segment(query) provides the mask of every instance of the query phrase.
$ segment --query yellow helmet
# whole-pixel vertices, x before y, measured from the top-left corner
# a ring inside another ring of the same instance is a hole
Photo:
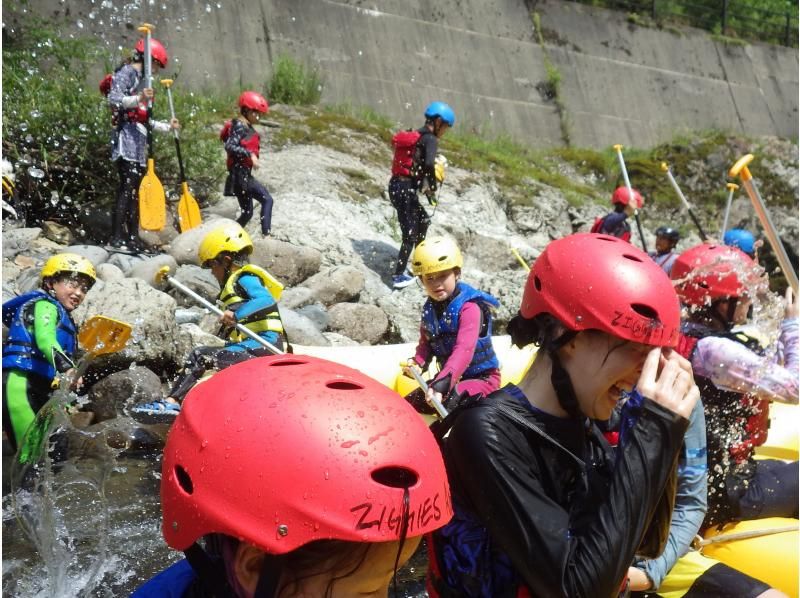
[[[91,279],[93,284],[96,280],[96,272],[91,262],[86,258],[77,254],[71,253],[61,253],[53,256],[48,259],[41,270],[40,277],[41,280],[63,273],[81,274]]]
[[[435,237],[422,241],[415,249],[412,258],[412,273],[417,276],[438,272],[454,268],[461,268],[463,264],[463,258],[461,252],[455,242],[449,238]]]
[[[213,230],[204,237],[199,247],[198,256],[201,264],[204,265],[209,261],[218,257],[223,252],[238,253],[243,250],[246,250],[248,254],[252,252],[253,248],[251,239],[247,232],[238,224],[230,223]]]

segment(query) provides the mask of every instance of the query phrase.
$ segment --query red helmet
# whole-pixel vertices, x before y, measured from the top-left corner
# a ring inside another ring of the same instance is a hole
[[[573,331],[596,329],[624,339],[654,346],[676,346],[680,321],[680,310],[678,298],[667,275],[647,254],[618,238],[600,234],[578,233],[551,242],[533,264],[525,286],[520,312],[523,317],[530,318],[542,313],[549,313]]]
[[[162,68],[166,68],[168,61],[168,55],[163,45],[157,40],[151,37],[150,42],[151,58],[158,62]],[[144,54],[145,44],[145,39],[139,39],[135,46],[135,51],[141,54]]]
[[[703,243],[683,252],[674,262],[671,272],[671,279],[678,281],[677,292],[684,304],[691,306],[700,306],[707,305],[716,300],[740,297],[748,287],[760,284],[760,272],[755,262],[746,254],[736,247]]]
[[[254,91],[245,91],[240,96],[238,102],[239,107],[254,110],[260,113],[267,113],[269,108],[267,101],[264,96]]]
[[[421,417],[397,393],[354,369],[310,356],[283,355],[252,359],[225,369],[191,390],[169,434],[164,452],[161,491],[164,536],[168,545],[181,551],[208,533],[223,533],[248,542],[271,554],[284,554],[315,540],[334,539],[357,542],[385,542],[399,538],[406,486],[410,497],[408,537],[418,536],[444,526],[452,516],[447,478],[439,447]]]
[[[629,205],[631,196],[626,187],[618,187],[614,192],[612,196],[612,204],[616,204]],[[642,197],[638,190],[632,188],[633,196],[633,206],[638,209],[643,207],[644,202]]]

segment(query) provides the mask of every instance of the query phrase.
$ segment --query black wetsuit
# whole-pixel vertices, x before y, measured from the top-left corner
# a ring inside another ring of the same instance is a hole
[[[674,480],[677,458],[689,421],[647,399],[624,447],[615,458],[598,429],[587,420],[559,418],[534,409],[516,386],[510,385],[460,413],[444,443],[444,455],[457,517],[434,535],[435,556],[442,576],[429,575],[434,595],[514,597],[521,585],[535,597],[617,597],[627,572],[646,535],[662,543],[668,532],[669,516],[654,516],[673,504],[664,490]],[[475,575],[464,570],[476,559],[492,560]],[[482,541],[477,523],[488,532],[488,541]],[[530,428],[532,424],[549,437]]]
[[[430,223],[430,217],[419,202],[418,193],[426,188],[436,191],[437,185],[435,174],[435,159],[438,149],[438,139],[426,125],[419,129],[420,136],[415,147],[410,177],[395,175],[390,179],[388,191],[391,202],[397,213],[402,239],[394,275],[400,275],[404,273],[409,258],[415,246],[424,240]]]

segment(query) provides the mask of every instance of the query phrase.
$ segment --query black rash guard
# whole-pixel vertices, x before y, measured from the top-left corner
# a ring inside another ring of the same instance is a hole
[[[413,162],[414,171],[412,175],[417,181],[417,190],[423,189],[423,181],[427,181],[429,187],[435,191],[437,188],[437,181],[435,175],[435,160],[438,149],[438,138],[426,125],[417,130],[421,135],[415,147]]]
[[[519,582],[536,597],[603,597],[616,596],[658,506],[671,475],[674,480],[678,455],[689,421],[645,398],[641,414],[625,446],[611,462],[609,448],[594,425],[589,422],[552,416],[532,407],[517,386],[508,386],[460,414],[444,443],[444,453],[453,499],[485,526],[493,543],[508,556]],[[506,408],[546,433],[549,439],[499,411]],[[657,523],[660,534],[669,528],[669,517]],[[465,595],[453,587],[454,595]]]

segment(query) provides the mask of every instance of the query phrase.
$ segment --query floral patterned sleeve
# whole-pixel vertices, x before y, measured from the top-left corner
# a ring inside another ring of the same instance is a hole
[[[753,394],[759,398],[787,403],[797,404],[800,385],[800,355],[798,355],[798,319],[787,319],[782,322],[775,362],[760,356],[739,343],[730,339],[718,337],[707,337],[700,340],[692,357],[692,364],[695,374],[709,379],[720,389]]]

